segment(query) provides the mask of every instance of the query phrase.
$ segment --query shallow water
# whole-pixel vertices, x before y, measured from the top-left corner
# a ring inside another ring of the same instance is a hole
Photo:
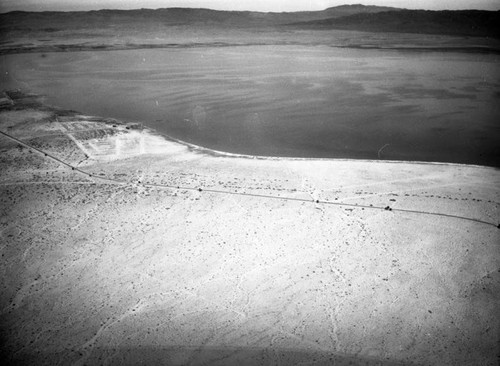
[[[500,166],[500,71],[498,55],[347,49],[318,46],[248,46],[240,47],[139,50],[11,55],[0,57],[3,88],[15,86],[46,95],[48,103],[90,114],[144,122],[158,131],[183,140],[218,150],[256,155],[437,161]]]

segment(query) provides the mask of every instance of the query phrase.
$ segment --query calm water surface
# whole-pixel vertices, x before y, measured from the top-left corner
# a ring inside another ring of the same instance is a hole
[[[12,55],[2,57],[0,65],[4,87],[18,87],[45,95],[49,103],[90,114],[143,122],[161,132],[180,139],[217,150],[257,155],[342,158],[354,158],[456,162],[500,166],[500,75],[499,56],[492,55],[428,52],[412,52],[342,49],[323,46],[249,46],[245,47],[140,50]]]

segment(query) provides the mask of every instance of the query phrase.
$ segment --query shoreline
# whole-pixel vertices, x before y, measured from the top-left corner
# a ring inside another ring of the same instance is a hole
[[[339,158],[294,157],[288,156],[278,156],[256,155],[242,154],[227,152],[221,150],[217,150],[190,143],[170,136],[167,134],[158,132],[154,128],[144,125],[144,128],[153,134],[164,138],[168,141],[171,141],[188,147],[191,151],[210,155],[216,157],[240,158],[244,159],[261,160],[280,160],[313,161],[328,161],[351,162],[379,163],[400,164],[436,165],[464,167],[489,168],[495,170],[500,170],[500,167],[476,164],[458,163],[449,162],[429,161],[407,160],[395,160],[373,159]]]
[[[442,165],[447,166],[487,168],[495,170],[500,170],[500,166],[496,166],[475,164],[434,161],[404,160],[365,159],[359,158],[337,158],[333,157],[329,158],[305,157],[281,156],[255,155],[235,153],[210,148],[195,144],[175,138],[165,133],[160,132],[142,122],[135,121],[125,122],[112,117],[88,116],[75,111],[70,111],[90,120],[103,121],[114,121],[114,123],[124,126],[129,130],[129,126],[136,126],[132,129],[148,131],[152,135],[160,137],[166,141],[173,142],[186,147],[192,152],[205,154],[216,157],[238,158],[256,160],[279,160],[302,161],[325,161],[354,162],[358,161],[363,162],[379,163],[402,164]],[[56,114],[59,111],[64,111],[66,110],[58,106],[51,106],[41,101],[42,96],[37,95],[24,92],[20,90],[12,91],[5,91],[1,92],[9,99],[8,92],[15,92],[20,93],[23,98],[28,97],[36,99],[40,107],[47,108]]]
[[[26,98],[33,99],[35,106],[45,111],[51,111],[55,120],[59,124],[59,113],[79,121],[83,120],[87,123],[96,124],[103,123],[114,130],[111,134],[89,139],[92,141],[101,141],[112,140],[112,151],[118,152],[118,145],[128,145],[133,152],[123,155],[110,153],[107,147],[102,152],[87,138],[75,137],[75,132],[66,134],[70,138],[91,162],[110,162],[152,156],[162,159],[173,158],[177,155],[191,154],[218,159],[233,160],[238,164],[238,160],[267,163],[304,163],[347,164],[355,170],[357,166],[378,166],[382,168],[396,164],[407,169],[413,167],[432,167],[450,169],[476,169],[480,171],[486,171],[491,168],[495,174],[500,172],[500,168],[478,165],[441,162],[431,162],[392,160],[351,159],[333,158],[312,158],[261,156],[238,154],[215,150],[180,140],[159,132],[141,122],[126,122],[111,118],[83,115],[75,111],[67,111],[55,106],[48,105],[41,101],[41,97],[35,94],[28,94],[18,91],[18,98],[22,100]],[[315,203],[320,204],[393,211],[391,207],[347,203],[329,200],[319,199],[316,195],[308,199],[292,197],[250,193],[243,191],[233,191],[207,188],[202,185],[194,186],[186,186],[159,184],[154,182],[147,182],[139,180],[138,185],[145,188],[152,187],[182,190],[203,191],[221,194],[237,195]],[[85,166],[74,165],[27,143],[1,130],[2,135],[59,163],[90,178],[122,184],[130,184],[130,182],[107,177],[101,177],[85,170]],[[410,209],[393,209],[401,212],[445,216],[457,219],[463,219],[500,228],[500,224],[475,218],[438,212],[417,211]],[[16,104],[9,96],[7,92],[3,92],[7,99]],[[144,146],[156,145],[149,152]],[[5,98],[2,98],[2,104],[5,104]],[[139,144],[140,148],[135,147]]]

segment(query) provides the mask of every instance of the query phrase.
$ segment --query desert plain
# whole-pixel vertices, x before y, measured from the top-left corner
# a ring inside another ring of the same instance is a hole
[[[499,358],[500,244],[500,170],[472,165],[354,160],[268,158],[226,154],[170,140],[141,125],[87,115],[44,105],[36,96],[12,91],[3,94],[0,116],[1,179],[0,184],[1,275],[0,320],[3,359],[14,365],[36,364],[113,365],[157,364],[174,365],[267,365],[497,365]]]

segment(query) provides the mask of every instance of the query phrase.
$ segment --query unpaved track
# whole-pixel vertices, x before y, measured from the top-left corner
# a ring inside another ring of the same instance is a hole
[[[429,212],[425,211],[404,209],[392,208],[389,205],[384,207],[371,205],[353,204],[347,203],[326,201],[317,199],[312,201],[317,204],[333,205],[335,206],[361,208],[416,214],[448,217],[462,220],[466,220],[496,227],[500,229],[500,223],[498,224],[473,218],[443,213]],[[303,202],[312,202],[310,200],[298,198],[239,192],[235,192],[197,187],[175,186],[155,183],[139,182],[137,184],[143,187],[151,187],[160,188],[189,190],[202,192],[202,191],[211,193],[235,195],[255,197],[263,198]],[[130,182],[96,176],[70,164],[54,156],[28,144],[0,130],[1,134],[23,146],[38,152],[44,156],[57,162],[75,171],[84,175],[107,183],[130,184]]]

